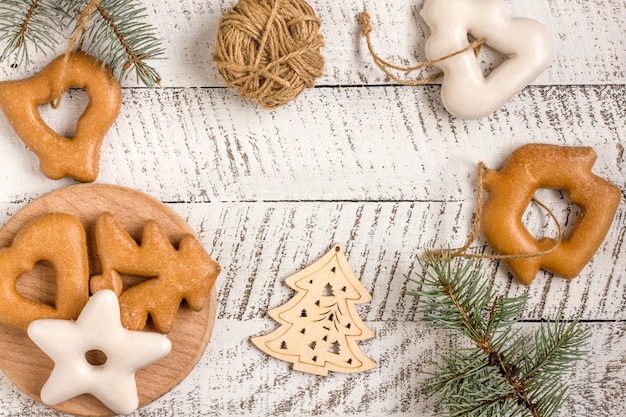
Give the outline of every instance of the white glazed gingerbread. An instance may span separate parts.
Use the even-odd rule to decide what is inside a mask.
[[[478,39],[483,39],[486,45],[509,57],[485,78],[473,50],[467,51],[437,63],[444,73],[441,90],[442,101],[446,109],[455,116],[467,119],[475,119],[488,115],[502,106],[546,69],[553,57],[553,43],[550,33],[543,24],[531,19],[511,18],[506,3],[502,0],[425,0],[421,14],[432,32],[426,43],[425,50],[428,59],[433,60],[465,48],[469,45],[468,33]]]
[[[135,377],[135,372],[166,356],[171,348],[171,343],[165,335],[149,332],[131,331],[124,328],[121,323],[119,306],[116,294],[110,290],[102,290],[92,296],[76,321],[51,319],[36,320],[28,326],[28,335],[56,364],[41,391],[41,401],[47,405],[54,405],[86,393],[94,395],[115,413],[128,414],[136,410],[139,404]],[[103,364],[91,364],[86,357],[87,353],[95,350],[104,353],[106,360]]]

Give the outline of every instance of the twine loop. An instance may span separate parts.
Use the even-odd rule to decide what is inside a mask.
[[[322,75],[324,60],[319,50],[323,45],[323,39],[319,31],[321,24],[310,5],[303,0],[241,0],[221,19],[213,58],[227,86],[235,88],[242,97],[256,102],[263,107],[269,109],[279,107],[296,98],[304,89],[313,87],[316,78]]]
[[[481,48],[485,43],[485,39],[479,39],[474,41],[463,48],[441,57],[409,67],[397,65],[384,60],[375,52],[372,44],[370,35],[373,30],[371,22],[371,18],[368,12],[365,11],[360,14],[359,19],[361,30],[366,40],[369,52],[373,58],[374,62],[385,74],[389,78],[402,85],[411,86],[423,85],[431,82],[441,77],[444,72],[438,72],[425,78],[420,78],[413,80],[409,80],[401,79],[390,71],[394,70],[402,72],[406,74],[426,68],[453,57],[471,50],[478,56]]]
[[[86,27],[91,16],[97,7],[99,7],[101,0],[91,0],[88,4],[81,12],[78,18],[78,24],[71,37],[64,54],[62,71],[57,92],[55,94],[56,98],[50,102],[52,108],[57,109],[60,105],[64,88],[69,58],[75,46],[79,39],[85,31]]]
[[[479,254],[467,252],[469,248],[476,239],[480,230],[480,220],[482,212],[484,193],[483,177],[487,169],[486,165],[481,161],[477,167],[477,189],[476,194],[477,200],[474,212],[472,226],[466,242],[462,247],[453,249],[433,250],[427,251],[435,257],[440,257],[445,260],[450,260],[459,257],[463,258],[505,260],[531,258],[546,255],[554,251],[560,244],[563,238],[563,232],[562,227],[555,215],[546,205],[539,200],[533,197],[531,201],[538,205],[546,211],[557,227],[557,236],[552,246],[544,250],[531,253],[505,254]]]

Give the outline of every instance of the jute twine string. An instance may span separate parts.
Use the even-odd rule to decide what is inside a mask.
[[[484,186],[483,179],[488,167],[481,161],[477,167],[477,202],[474,211],[472,227],[466,242],[462,247],[454,249],[436,250],[429,250],[428,252],[437,257],[442,257],[445,259],[452,259],[458,257],[464,258],[505,260],[530,258],[542,256],[551,253],[559,246],[562,241],[563,235],[562,227],[555,215],[544,203],[533,197],[532,201],[545,210],[554,222],[557,228],[557,236],[553,245],[547,249],[533,253],[511,254],[477,254],[468,252],[469,247],[476,239],[478,235],[480,227],[480,220],[482,212],[484,193]]]
[[[465,47],[449,54],[426,62],[420,63],[412,67],[398,66],[382,59],[374,50],[372,44],[370,35],[372,31],[371,19],[368,12],[362,12],[359,18],[360,23],[362,27],[362,32],[367,42],[368,49],[376,65],[392,80],[400,84],[410,86],[423,85],[431,82],[441,77],[444,72],[438,72],[425,78],[421,78],[414,80],[409,80],[401,79],[389,70],[396,70],[408,73],[426,68],[453,57],[471,50],[477,55],[480,51],[481,47],[485,44],[485,40],[479,39],[471,43]]]
[[[63,65],[57,93],[55,94],[56,98],[51,102],[51,106],[55,109],[59,107],[61,102],[69,58],[77,42],[84,32],[90,18],[94,11],[100,4],[100,0],[91,0],[85,8],[81,12],[79,16],[79,22],[77,28],[74,30],[64,54]]]
[[[240,0],[235,7],[222,17],[215,47],[214,60],[227,86],[235,88],[243,98],[255,101],[263,107],[270,109],[278,107],[296,98],[304,89],[313,87],[315,79],[323,74],[324,59],[319,52],[324,43],[319,31],[321,24],[312,8],[304,0]]]

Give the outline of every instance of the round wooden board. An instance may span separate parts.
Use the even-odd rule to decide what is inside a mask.
[[[0,247],[10,246],[15,235],[26,223],[35,218],[48,213],[61,212],[76,216],[82,223],[87,233],[90,261],[90,277],[101,272],[94,241],[94,226],[96,218],[104,211],[112,213],[135,239],[139,240],[144,224],[151,219],[157,220],[169,236],[171,243],[176,245],[184,234],[194,233],[190,226],[175,212],[157,200],[137,191],[119,186],[95,184],[79,184],[51,192],[33,201],[13,216],[0,232]],[[136,377],[140,407],[152,402],[172,389],[193,369],[201,357],[209,341],[214,324],[216,308],[216,292],[214,287],[209,297],[209,305],[199,312],[194,311],[183,303],[178,312],[174,329],[168,336],[172,343],[172,350],[165,358],[137,372]],[[40,401],[39,393],[55,364],[23,332],[4,326],[0,326],[0,367],[14,384],[35,400]],[[55,290],[54,272],[49,264],[41,261],[27,274],[22,275],[18,281],[18,291],[24,296],[53,305]],[[85,394],[51,407],[65,413],[89,416],[105,416],[114,414],[93,396]],[[149,324],[145,330],[153,330]]]

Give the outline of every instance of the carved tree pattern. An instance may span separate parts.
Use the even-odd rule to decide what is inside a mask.
[[[269,355],[293,363],[293,369],[319,375],[327,375],[329,370],[339,372],[356,372],[374,368],[376,364],[361,351],[356,341],[372,338],[374,334],[359,317],[355,304],[369,302],[371,297],[352,271],[339,245],[335,245],[329,252],[315,263],[286,279],[285,283],[297,292],[293,298],[285,304],[269,311],[269,315],[282,325],[273,332],[266,335],[252,338],[252,343]]]

